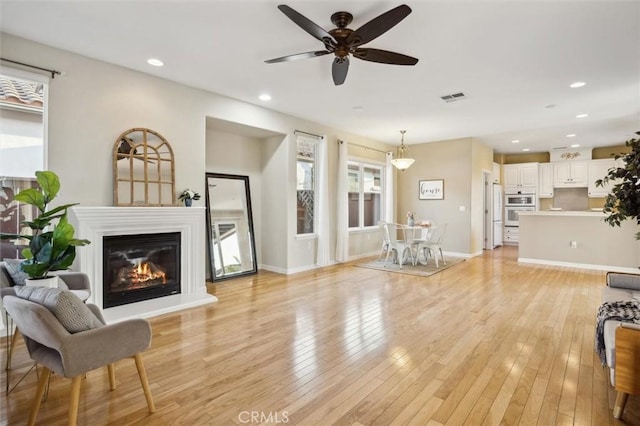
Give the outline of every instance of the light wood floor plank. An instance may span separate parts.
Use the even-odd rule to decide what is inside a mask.
[[[220,299],[215,305],[190,309],[151,319],[153,335],[152,348],[143,355],[157,412],[149,415],[133,361],[124,360],[116,364],[117,390],[110,392],[106,368],[89,372],[82,384],[78,421],[79,425],[219,425],[276,424],[285,414],[289,425],[483,425],[600,425],[640,424],[640,396],[629,397],[622,424],[611,417],[614,395],[608,376],[593,353],[593,333],[605,272],[517,263],[517,247],[494,249],[428,278],[360,268],[348,263],[287,276],[269,272],[208,285],[208,290]],[[0,394],[0,425],[26,424],[35,390],[36,376],[33,372],[9,395]],[[64,424],[67,420],[69,379],[52,376],[49,397],[41,406],[37,424]],[[32,366],[22,341],[14,352],[12,379]],[[0,344],[0,361],[6,356],[5,346]],[[0,373],[0,387],[5,387],[6,375]],[[253,415],[257,421],[246,422]]]

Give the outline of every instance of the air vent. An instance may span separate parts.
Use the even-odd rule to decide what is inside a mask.
[[[560,147],[554,147],[551,149],[556,150],[563,150],[569,148],[566,146],[562,146]]]
[[[466,95],[462,92],[458,92],[458,93],[451,94],[449,95],[441,96],[441,99],[448,103],[459,101],[465,99],[466,99]]]

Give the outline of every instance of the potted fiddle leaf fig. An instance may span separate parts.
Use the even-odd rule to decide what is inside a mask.
[[[23,226],[30,229],[31,233],[21,234],[0,234],[0,239],[25,239],[29,241],[28,247],[22,250],[22,254],[25,260],[21,264],[21,269],[32,279],[41,279],[48,278],[49,271],[54,271],[68,269],[72,264],[76,255],[76,247],[91,244],[88,240],[74,238],[75,229],[67,220],[67,209],[77,203],[62,205],[48,210],[47,208],[58,193],[60,188],[60,182],[58,176],[52,171],[37,171],[36,178],[39,188],[29,188],[21,191],[15,196],[15,200],[36,207],[39,213],[37,217],[22,222]]]
[[[603,211],[607,216],[603,219],[611,226],[620,226],[622,221],[629,219],[633,219],[640,225],[640,138],[633,138],[625,142],[626,146],[630,148],[630,152],[625,154],[620,154],[613,156],[616,160],[621,159],[625,162],[623,167],[616,167],[609,169],[607,174],[604,178],[596,180],[595,185],[601,187],[609,183],[613,185],[606,199]],[[636,232],[635,238],[640,240],[640,232]],[[640,131],[635,133],[640,136]]]

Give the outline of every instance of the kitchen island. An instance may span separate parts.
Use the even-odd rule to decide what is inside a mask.
[[[604,221],[605,214],[599,211],[534,211],[530,212],[519,212],[519,262],[615,271],[637,273],[640,265],[640,242],[634,238],[638,228],[634,220],[624,221],[621,227],[612,227]]]

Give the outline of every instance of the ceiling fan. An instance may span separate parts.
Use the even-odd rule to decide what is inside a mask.
[[[328,32],[310,20],[287,5],[278,5],[279,9],[296,24],[324,44],[325,50],[314,51],[290,55],[264,61],[268,63],[274,63],[322,56],[333,53],[335,57],[332,67],[332,76],[335,85],[340,85],[344,83],[348,72],[350,55],[366,61],[398,65],[415,65],[419,59],[398,53],[384,50],[360,47],[383,34],[396,25],[412,12],[408,5],[401,5],[384,13],[363,25],[355,31],[346,27],[352,22],[353,17],[350,13],[342,11],[333,14],[330,19],[336,27]]]

